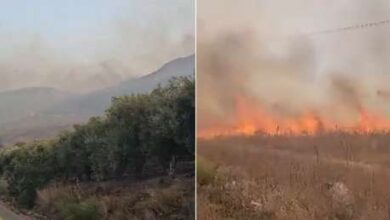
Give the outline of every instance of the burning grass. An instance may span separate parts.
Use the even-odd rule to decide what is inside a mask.
[[[339,109],[335,107],[340,114],[346,111],[350,117],[342,117],[318,111],[314,109],[292,114],[283,114],[279,115],[261,104],[257,100],[253,100],[239,96],[235,98],[234,113],[232,117],[225,121],[214,124],[199,130],[198,137],[210,139],[219,136],[227,136],[242,135],[251,136],[260,133],[274,135],[292,135],[299,136],[303,134],[315,135],[324,133],[335,132],[369,134],[367,133],[385,132],[390,131],[390,121],[386,116],[379,112],[365,108],[359,104],[353,109]]]
[[[215,176],[206,184],[198,182],[198,218],[203,220],[232,219],[348,219],[390,219],[390,190],[388,186],[390,182],[390,151],[390,134],[385,133],[357,134],[339,132],[318,135],[280,136],[264,136],[260,135],[251,137],[222,138],[211,140],[198,140],[198,154],[203,158],[201,163],[215,164]]]

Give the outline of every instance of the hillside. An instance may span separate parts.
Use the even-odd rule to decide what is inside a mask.
[[[90,117],[103,114],[105,110],[109,107],[112,97],[123,95],[142,93],[151,91],[159,85],[165,86],[172,77],[189,76],[194,74],[195,64],[195,56],[190,56],[176,59],[169,62],[154,72],[139,78],[129,79],[114,86],[82,95],[78,94],[72,94],[51,88],[27,88],[0,93],[0,137],[3,143],[10,144],[20,141],[25,141],[33,139],[49,137],[61,131],[71,127],[74,123],[82,123]]]
[[[0,125],[14,121],[22,118],[29,117],[33,117],[39,114],[44,110],[58,103],[59,103],[76,96],[70,93],[52,88],[36,87],[32,87],[30,88],[26,88],[15,90],[0,92]]]
[[[176,59],[162,66],[161,68],[154,72],[139,78],[131,79],[127,80],[116,85],[115,86],[100,90],[82,96],[76,97],[65,102],[61,103],[53,108],[49,109],[48,113],[75,114],[83,115],[87,118],[94,115],[99,115],[103,113],[106,108],[110,105],[112,97],[131,94],[150,92],[159,85],[163,86],[167,84],[168,81],[174,77],[187,76],[194,74],[195,64],[195,59],[194,54],[190,56]]]

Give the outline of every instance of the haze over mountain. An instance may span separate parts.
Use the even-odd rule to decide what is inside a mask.
[[[73,97],[73,94],[63,91],[58,90],[53,88],[41,87],[30,87],[16,90],[12,90],[0,93],[0,122],[1,124],[29,116],[34,116],[43,110],[47,108],[56,103],[58,103],[70,98]]]
[[[32,4],[27,0],[19,1],[3,1],[0,10],[0,91],[30,87],[51,87],[78,93],[87,93],[115,85],[129,78],[139,77],[143,74],[151,72],[160,65],[169,61],[174,58],[192,54],[194,50],[194,1],[170,0],[165,1],[153,0],[149,1],[135,0],[109,1],[105,0],[85,1],[74,0],[64,1],[56,0],[52,1],[38,0]]]
[[[172,77],[189,76],[194,75],[195,67],[195,57],[193,55],[173,60],[152,73],[143,76],[143,77],[126,80],[114,86],[84,94],[76,94],[52,88],[40,87],[25,88],[16,90],[5,91],[0,93],[0,137],[4,143],[11,144],[16,142],[38,138],[43,138],[54,135],[62,130],[69,128],[74,124],[82,122],[93,116],[101,115],[110,104],[112,97],[140,93],[150,92],[159,85],[165,85]]]
[[[85,95],[75,97],[59,104],[48,110],[49,113],[74,114],[85,115],[89,117],[93,115],[97,115],[102,114],[109,105],[112,97],[129,94],[149,92],[158,86],[159,84],[164,85],[173,77],[188,76],[194,73],[195,64],[194,55],[176,59],[164,65],[159,69],[152,73],[139,78],[131,79],[127,80],[116,85],[105,89],[95,91]]]

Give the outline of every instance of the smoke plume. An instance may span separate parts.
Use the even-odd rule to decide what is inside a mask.
[[[198,124],[200,136],[213,129],[221,131],[223,127],[233,129],[244,129],[252,132],[263,129],[275,133],[285,126],[287,131],[297,131],[301,132],[324,126],[333,129],[337,126],[364,129],[389,129],[390,125],[385,123],[390,116],[389,102],[386,95],[390,88],[388,83],[390,66],[386,59],[390,54],[390,41],[386,37],[390,32],[390,25],[326,34],[312,34],[336,28],[387,19],[386,15],[390,13],[390,4],[386,1],[315,1],[303,0],[287,1],[249,0],[242,1],[226,0],[209,1],[200,0],[199,6],[198,39]]]

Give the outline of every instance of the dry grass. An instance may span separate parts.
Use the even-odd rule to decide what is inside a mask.
[[[267,137],[261,136],[250,138],[232,138],[198,142],[198,153],[204,158],[217,165],[216,175],[212,182],[205,184],[198,184],[198,216],[200,220],[233,219],[317,219],[336,219],[341,220],[364,219],[390,219],[390,170],[388,165],[390,160],[390,135],[363,135],[329,134],[313,137],[306,136],[298,137]]]
[[[216,168],[214,164],[207,160],[202,157],[198,156],[197,159],[197,181],[200,186],[211,184],[214,180],[216,173]]]
[[[175,179],[165,178],[158,178],[137,182],[116,182],[98,183],[82,184],[78,186],[72,185],[53,185],[43,189],[38,192],[37,209],[42,213],[51,218],[58,219],[108,219],[112,220],[135,219],[173,219],[178,220],[183,219],[194,219],[194,179],[186,177],[179,177]]]

